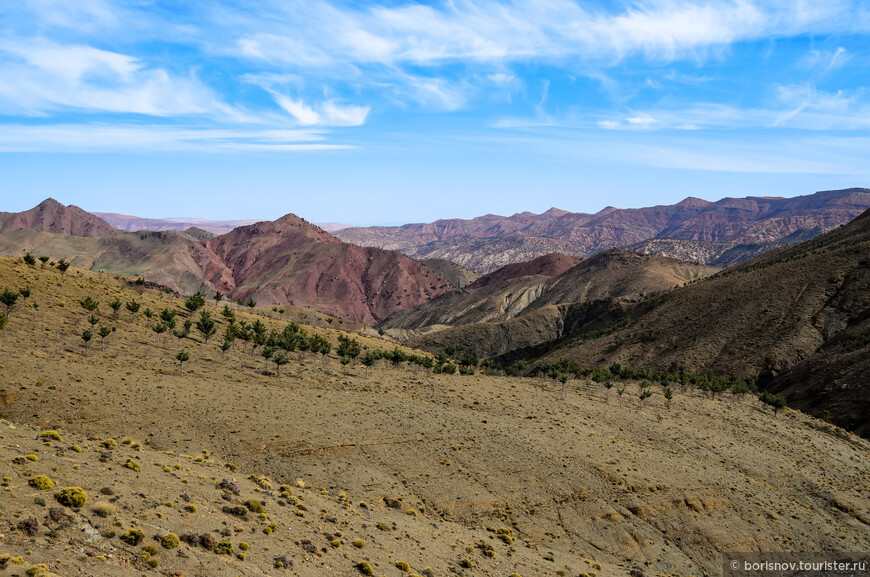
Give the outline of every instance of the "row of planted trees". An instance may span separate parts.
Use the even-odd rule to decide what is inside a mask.
[[[686,372],[653,372],[646,369],[634,369],[615,362],[608,367],[582,367],[574,361],[562,360],[554,363],[518,361],[506,367],[490,359],[480,359],[472,353],[457,354],[455,349],[448,347],[434,356],[409,354],[396,347],[391,350],[364,349],[355,338],[340,334],[336,352],[344,366],[359,360],[366,368],[366,379],[370,368],[379,360],[385,360],[396,368],[404,362],[438,373],[472,375],[478,370],[488,375],[529,376],[545,376],[562,383],[563,397],[570,379],[586,378],[603,386],[606,399],[614,389],[621,398],[626,389],[626,381],[638,381],[640,407],[653,395],[653,383],[657,383],[668,406],[674,395],[674,386],[691,387],[715,398],[717,394],[729,392],[736,397],[751,393],[773,408],[775,414],[787,404],[783,396],[757,390],[754,382],[734,377],[722,377],[709,371],[701,374]],[[243,352],[250,346],[251,356],[258,350],[266,363],[273,362],[279,376],[281,367],[289,363],[289,354],[295,351],[319,354],[324,357],[332,351],[332,344],[324,336],[308,333],[296,323],[290,323],[281,330],[269,330],[259,319],[253,322],[237,321],[235,313],[226,304],[220,314],[227,320],[220,349],[222,357],[232,349],[236,340],[243,341]],[[151,326],[159,347],[161,334],[168,332],[178,339],[177,357],[183,370],[184,363],[190,359],[190,353],[180,347],[194,327],[206,343],[217,333],[217,324],[208,310],[202,310],[206,303],[205,293],[197,292],[187,298],[183,305],[190,315],[179,326],[177,313],[167,308],[157,312],[145,307],[144,316],[154,322]],[[86,312],[90,328],[83,331],[81,336],[86,348],[95,336],[100,336],[102,348],[105,339],[117,330],[115,326],[99,325],[99,302],[89,296],[79,302]],[[0,330],[8,321],[9,315],[20,297],[24,301],[31,296],[30,287],[25,287],[15,291],[5,288],[0,295],[0,301],[5,307],[5,313],[0,313]],[[117,319],[122,306],[134,317],[143,305],[135,299],[123,303],[115,298],[106,303],[112,310],[113,318]],[[25,263],[33,267],[38,259],[44,268],[49,261],[47,257],[34,258],[29,252],[24,258]],[[64,273],[70,264],[62,260],[53,264]],[[223,300],[224,295],[217,290],[212,297],[216,305]],[[238,303],[252,307],[257,304],[250,299]],[[137,277],[135,284],[144,286],[144,280]]]
[[[583,367],[574,361],[564,359],[553,363],[541,362],[533,364],[523,361],[517,361],[504,370],[507,375],[528,375],[545,376],[562,383],[564,393],[566,382],[571,379],[587,378],[594,383],[600,384],[605,389],[605,399],[609,399],[612,389],[621,397],[626,390],[628,381],[636,381],[639,389],[639,407],[643,407],[647,400],[654,395],[654,383],[660,386],[662,395],[668,407],[675,394],[675,387],[679,386],[684,393],[688,387],[714,398],[718,395],[729,393],[736,399],[748,394],[755,395],[764,403],[772,407],[775,415],[786,406],[785,397],[765,391],[758,391],[755,381],[731,376],[722,376],[709,371],[703,373],[662,371],[654,372],[644,368],[636,369],[615,362],[607,367]]]

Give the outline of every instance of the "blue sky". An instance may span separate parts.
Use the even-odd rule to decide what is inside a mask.
[[[312,221],[381,224],[560,208],[593,213],[608,205],[630,207],[675,203],[688,195],[711,199],[751,195],[794,196],[819,190],[870,185],[870,2],[835,0],[582,1],[578,0],[404,2],[298,1],[0,0],[0,210],[23,211],[49,196],[87,209],[155,217],[194,216],[218,219],[274,218],[291,211]]]

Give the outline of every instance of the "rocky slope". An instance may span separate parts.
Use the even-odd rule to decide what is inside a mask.
[[[380,325],[386,329],[421,329],[435,325],[452,325],[503,320],[517,316],[540,297],[548,281],[569,269],[580,260],[552,252],[530,262],[513,264],[481,277],[461,290],[444,294],[424,304],[409,308],[392,315]]]
[[[101,219],[73,205],[65,206],[50,197],[30,210],[17,213],[0,212],[0,234],[20,230],[30,230],[50,233],[63,234],[80,237],[94,237],[98,238],[114,236],[119,232],[108,223]]]
[[[329,355],[295,352],[279,372],[238,340],[226,354],[194,333],[181,344],[191,355],[180,374],[175,337],[162,336],[159,346],[143,312],[112,317],[106,299],[138,300],[144,308],[185,312],[182,300],[155,288],[133,291],[127,278],[72,267],[65,275],[9,258],[0,258],[0,286],[31,286],[29,302],[17,304],[0,334],[0,419],[0,507],[0,575],[20,575],[42,562],[56,575],[353,576],[368,562],[374,575],[446,577],[568,576],[631,577],[719,574],[725,551],[867,551],[870,547],[870,442],[797,411],[785,409],[776,416],[751,395],[712,399],[695,388],[679,389],[669,404],[659,392],[641,404],[639,380],[619,382],[624,394],[608,396],[602,385],[580,377],[563,386],[549,378],[438,374],[405,363],[341,364],[335,350],[339,334],[355,338],[369,350],[394,347],[390,342],[328,327],[301,327],[332,342]],[[78,302],[89,295],[102,302],[97,313],[118,330],[86,349],[79,335],[89,326]],[[82,487],[88,498],[83,507],[65,507],[54,494],[68,486]],[[260,321],[279,332],[286,324],[243,307],[235,312],[239,321]],[[121,539],[130,528],[142,531],[144,540],[135,545]],[[51,490],[29,485],[40,474],[57,483]],[[174,549],[161,545],[170,531],[180,537]],[[208,303],[222,333],[226,320]]]
[[[481,322],[504,321],[550,305],[561,305],[614,297],[636,297],[666,290],[713,274],[720,269],[651,255],[645,255],[614,249],[583,260],[553,253],[528,262],[511,264],[482,277],[461,291],[444,295],[421,305],[397,313],[383,322],[381,327],[396,329],[421,329],[435,325],[458,325]],[[527,346],[540,343],[561,335],[558,323],[546,322],[548,329],[534,332],[537,341],[520,340]],[[504,344],[487,339],[482,340],[497,347],[484,356],[505,353]],[[452,332],[436,337],[442,344],[450,340]],[[526,327],[530,325],[528,320],[522,323],[513,323],[512,327]],[[550,319],[553,315],[545,314],[541,319]]]
[[[476,280],[480,275],[466,268],[447,260],[441,259],[425,259],[420,261],[425,267],[434,272],[443,278],[455,288],[463,288]]]
[[[207,253],[215,255],[224,268],[211,267],[213,261],[200,262],[211,285],[235,297],[270,303],[285,303],[295,306],[306,306],[361,322],[372,324],[401,309],[416,305],[453,289],[446,281],[420,264],[397,252],[346,244],[292,214],[275,221],[240,227],[229,233],[204,242]]]
[[[610,299],[573,306],[550,307],[551,317],[535,325],[540,336],[524,351],[511,350],[508,342],[530,343],[528,338],[498,336],[515,330],[512,325],[460,327],[453,336],[464,346],[481,349],[480,354],[496,351],[509,362],[517,358],[552,360],[572,359],[586,366],[608,365],[612,362],[658,370],[701,372],[706,371],[758,380],[761,386],[785,393],[791,404],[821,417],[827,411],[835,423],[870,436],[870,382],[866,378],[870,363],[870,211],[846,225],[817,238],[785,247],[702,280],[638,302],[622,299]],[[436,350],[450,340],[451,333],[444,331],[415,340],[413,344]],[[536,334],[526,327],[522,335]]]
[[[739,258],[753,256],[751,247],[741,248],[745,245],[762,245],[769,249],[779,244],[808,239],[849,221],[870,206],[870,190],[855,188],[790,198],[750,197],[728,198],[713,202],[690,197],[675,205],[632,209],[607,208],[593,215],[551,209],[539,215],[526,212],[507,217],[489,215],[469,220],[454,219],[395,227],[348,228],[337,233],[338,237],[348,242],[397,250],[416,258],[446,258],[481,273],[490,272],[509,263],[527,261],[552,251],[582,257],[614,247],[623,247],[654,239],[674,239],[695,241],[703,252],[722,253],[722,242],[732,251],[731,259],[702,261],[707,264],[731,264]],[[683,257],[688,255],[663,252],[665,256]],[[648,251],[656,252],[653,244]]]
[[[292,214],[275,221],[239,227],[224,235],[213,237],[193,228],[189,232],[159,231],[120,232],[86,212],[50,200],[30,211],[4,217],[9,232],[0,233],[0,254],[17,255],[25,251],[71,261],[75,265],[102,271],[136,275],[183,293],[218,290],[234,299],[252,299],[261,304],[309,307],[327,314],[372,325],[403,308],[417,305],[453,289],[444,279],[401,253],[347,244]]]

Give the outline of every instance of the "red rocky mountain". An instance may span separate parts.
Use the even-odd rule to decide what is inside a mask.
[[[848,222],[870,207],[870,189],[854,188],[789,198],[759,197],[727,198],[714,202],[690,197],[677,204],[633,209],[606,208],[595,214],[572,213],[553,208],[539,215],[527,212],[506,216],[488,215],[468,220],[453,219],[394,227],[349,228],[337,232],[336,236],[346,242],[397,250],[415,258],[445,258],[484,275],[509,263],[528,261],[553,251],[581,258],[613,247],[629,247],[664,256],[696,259],[703,264],[722,265],[732,264],[781,245],[814,237]],[[678,242],[633,246],[653,239],[670,239]]]

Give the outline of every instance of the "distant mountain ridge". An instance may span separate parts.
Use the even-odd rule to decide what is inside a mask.
[[[512,263],[528,261],[548,253],[557,252],[576,257],[585,257],[609,248],[638,246],[655,239],[667,239],[671,241],[660,254],[656,244],[648,245],[642,251],[680,258],[693,255],[701,259],[696,262],[720,266],[734,264],[783,244],[809,239],[848,222],[870,207],[870,188],[852,188],[789,198],[762,197],[728,198],[713,202],[691,197],[676,204],[634,209],[606,208],[595,214],[574,213],[554,208],[538,215],[526,211],[507,217],[491,214],[467,220],[451,219],[392,227],[366,227],[348,228],[337,232],[336,236],[346,242],[400,251],[414,258],[444,258],[483,274]]]
[[[93,214],[118,229],[129,232],[142,231],[160,231],[169,230],[182,231],[192,228],[197,228],[216,235],[225,234],[238,227],[254,224],[260,221],[254,219],[244,220],[214,220],[202,218],[146,218],[116,213],[98,212],[93,212]],[[338,223],[315,223],[315,225],[329,232],[334,232],[350,226]]]
[[[184,293],[218,290],[234,299],[252,299],[261,304],[311,307],[323,313],[371,325],[406,307],[418,305],[435,296],[454,290],[443,278],[401,253],[352,245],[342,241],[291,213],[273,222],[262,222],[234,228],[221,236],[213,236],[200,229],[124,232],[114,228],[99,218],[74,206],[65,207],[52,198],[34,208],[20,213],[0,213],[0,254],[19,255],[26,251],[56,259],[65,258],[77,266],[103,271],[137,275]]]

